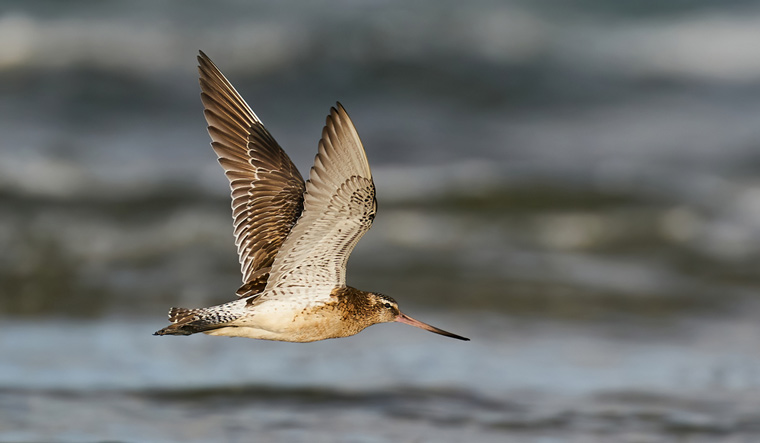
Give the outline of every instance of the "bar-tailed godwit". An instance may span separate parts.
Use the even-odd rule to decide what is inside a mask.
[[[293,163],[227,79],[202,51],[198,57],[202,100],[213,148],[230,182],[235,235],[244,284],[237,292],[239,299],[220,305],[198,309],[172,308],[169,314],[170,325],[158,331],[154,335],[188,335],[200,332],[213,335],[296,342],[307,342],[353,335],[374,324],[386,322],[401,322],[459,340],[468,339],[416,320],[402,313],[394,299],[383,294],[363,291],[346,285],[345,273],[347,260],[358,241],[370,228],[376,213],[375,187],[364,149],[356,130],[344,108],[338,103],[327,118],[309,180],[305,182]]]

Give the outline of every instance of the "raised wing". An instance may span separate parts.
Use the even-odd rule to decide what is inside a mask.
[[[277,291],[276,288],[310,288],[310,294],[321,292],[328,295],[332,288],[345,286],[345,271],[348,257],[359,240],[370,228],[376,212],[375,189],[365,152],[356,130],[344,108],[338,103],[337,108],[332,108],[319,144],[319,150],[306,185],[303,213],[278,253],[273,265],[262,300],[288,291]],[[297,294],[304,291],[289,291]]]
[[[270,270],[278,251],[302,212],[305,183],[296,167],[231,84],[204,53],[200,52],[198,59],[200,76],[201,96],[213,148],[230,182],[234,231],[244,285],[238,291],[239,296],[248,296],[262,291],[266,285]]]

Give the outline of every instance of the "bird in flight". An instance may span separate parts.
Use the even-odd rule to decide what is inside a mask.
[[[314,164],[306,183],[287,155],[223,74],[204,53],[198,56],[202,102],[213,149],[230,182],[234,231],[244,284],[237,292],[238,300],[211,307],[191,309],[173,307],[169,313],[170,324],[153,335],[189,335],[200,332],[217,336],[232,336],[291,342],[309,342],[353,335],[374,324],[388,322],[404,323],[459,340],[468,339],[416,320],[402,313],[394,299],[381,293],[363,291],[346,285],[345,273],[348,258],[358,241],[371,227],[377,208],[375,188],[365,152],[356,130],[344,108],[338,102],[326,119]]]

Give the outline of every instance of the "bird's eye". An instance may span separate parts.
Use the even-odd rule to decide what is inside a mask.
[[[384,307],[389,309],[393,306],[389,303],[388,302],[384,303]]]

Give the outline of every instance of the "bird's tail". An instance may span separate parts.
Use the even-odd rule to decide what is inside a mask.
[[[172,307],[169,312],[168,316],[172,324],[154,333],[153,335],[190,335],[194,333],[203,331],[199,327],[203,309],[192,309]]]
[[[186,308],[172,307],[169,312],[168,316],[172,324],[154,333],[153,335],[188,335],[213,329],[217,326],[218,322],[214,321],[208,316],[209,308],[190,309]]]
[[[169,319],[172,324],[154,333],[154,335],[190,335],[195,333],[209,331],[226,325],[240,316],[239,309],[245,306],[245,300],[238,300],[226,304],[205,308],[190,309],[174,307],[169,310]]]

